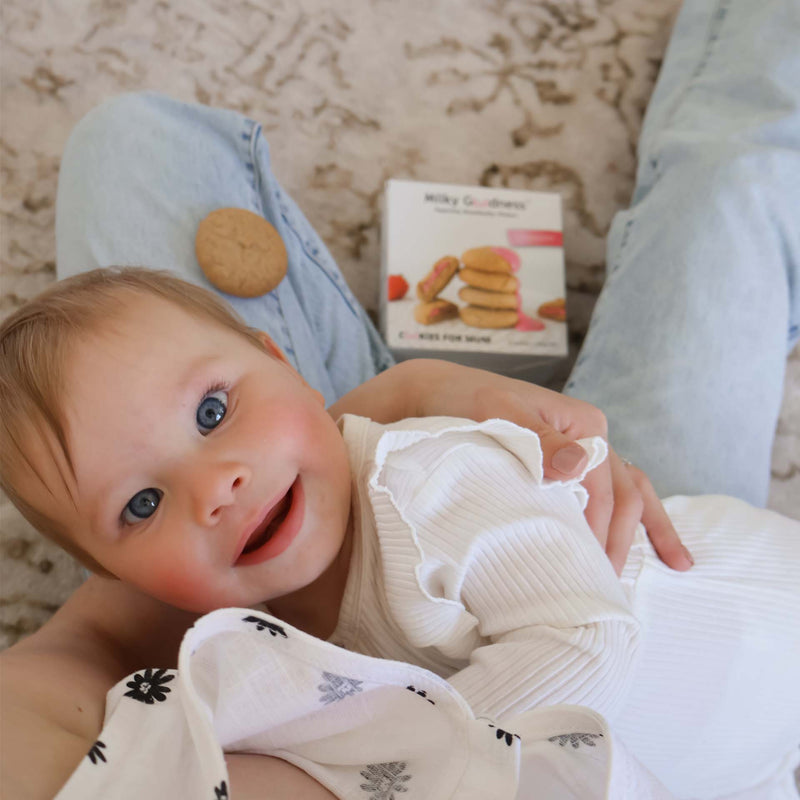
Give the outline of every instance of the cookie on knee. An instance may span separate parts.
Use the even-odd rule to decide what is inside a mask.
[[[195,240],[195,250],[198,263],[209,281],[222,292],[244,298],[256,297],[272,291],[286,275],[288,259],[285,246],[278,232],[266,219],[246,209],[234,208],[223,208],[211,212],[199,224]]]

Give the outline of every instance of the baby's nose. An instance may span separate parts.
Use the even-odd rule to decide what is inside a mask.
[[[249,482],[250,472],[244,465],[232,463],[206,465],[198,471],[193,482],[193,502],[196,521],[201,524],[215,524],[220,518],[225,508],[235,503],[239,492]]]

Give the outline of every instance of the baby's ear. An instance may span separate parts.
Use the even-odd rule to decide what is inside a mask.
[[[268,353],[286,364],[291,366],[283,351],[279,348],[268,334],[262,331],[257,331],[258,335],[265,349]]]

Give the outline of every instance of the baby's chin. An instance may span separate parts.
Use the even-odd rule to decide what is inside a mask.
[[[178,581],[160,591],[150,585],[141,585],[137,587],[142,591],[160,601],[175,608],[198,615],[204,615],[223,608],[242,608],[267,610],[267,605],[273,602],[280,603],[284,598],[288,598],[302,591],[317,578],[317,573],[311,579],[298,581],[287,593],[278,590],[265,592],[262,588],[249,588],[241,587],[209,593],[206,585],[202,591],[176,591],[184,581]]]

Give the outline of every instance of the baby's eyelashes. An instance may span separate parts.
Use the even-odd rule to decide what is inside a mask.
[[[123,523],[129,525],[133,525],[150,517],[156,510],[160,502],[163,493],[154,488],[147,488],[136,493],[127,504],[123,510],[121,517]]]

